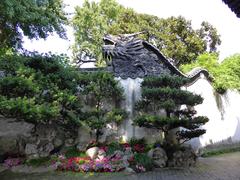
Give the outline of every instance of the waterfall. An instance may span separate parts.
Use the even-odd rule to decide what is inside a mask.
[[[135,104],[141,97],[141,84],[143,80],[144,79],[138,78],[134,79],[128,78],[126,79],[116,78],[119,82],[121,86],[124,90],[124,98],[125,98],[122,105],[124,107],[128,114],[128,119],[127,119],[124,121],[120,130],[120,134],[124,141],[126,141],[133,137],[134,137],[139,133],[137,132],[136,132],[138,128],[132,125],[134,116],[135,115],[134,108]]]

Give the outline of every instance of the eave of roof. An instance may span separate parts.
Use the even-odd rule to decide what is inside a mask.
[[[240,18],[240,0],[223,0],[224,3],[227,4],[230,9],[235,13],[238,18]]]

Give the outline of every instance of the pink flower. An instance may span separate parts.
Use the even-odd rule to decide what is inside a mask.
[[[136,165],[136,169],[140,172],[145,172],[147,170],[141,165]]]
[[[104,150],[102,151],[107,152],[108,148],[107,146],[104,146],[100,147],[100,150]]]
[[[10,168],[14,166],[20,165],[22,162],[23,161],[19,158],[9,158],[4,161],[4,166],[8,168]]]

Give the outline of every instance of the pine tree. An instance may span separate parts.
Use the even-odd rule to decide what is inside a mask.
[[[115,123],[118,125],[127,117],[127,113],[122,109],[119,106],[117,102],[120,102],[123,97],[122,90],[119,86],[117,81],[115,80],[113,75],[107,72],[100,71],[98,72],[94,72],[82,74],[80,78],[81,86],[81,93],[86,96],[83,100],[85,106],[84,115],[85,116],[82,125],[86,124],[92,131],[95,134],[96,140],[97,143],[99,139],[102,134],[103,134],[103,130],[108,123]]]
[[[164,138],[165,143],[170,144],[175,143],[180,144],[185,142],[193,138],[198,137],[205,133],[206,130],[199,128],[207,122],[208,122],[208,118],[203,116],[195,116],[196,112],[193,108],[193,106],[203,103],[203,98],[199,95],[194,94],[186,90],[182,90],[181,87],[185,85],[188,81],[188,79],[177,76],[164,75],[159,77],[146,77],[142,84],[142,99],[136,104],[136,108],[139,112],[139,115],[135,118],[134,123],[141,127],[152,128],[160,130],[164,133],[165,140]],[[176,142],[172,141],[171,131],[174,130]]]

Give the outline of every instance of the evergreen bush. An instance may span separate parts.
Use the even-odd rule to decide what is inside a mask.
[[[175,135],[177,140],[177,143],[180,144],[193,138],[198,137],[205,133],[205,129],[201,129],[201,126],[208,122],[208,118],[203,116],[195,116],[196,112],[192,107],[203,102],[202,96],[197,95],[185,90],[182,90],[181,87],[185,85],[188,81],[187,79],[178,76],[168,75],[158,77],[146,77],[142,84],[142,99],[136,104],[136,108],[139,112],[139,114],[134,120],[135,124],[141,127],[151,128],[160,130],[164,133],[165,137],[165,143],[169,144],[174,143],[172,136],[170,132],[175,129],[176,131]],[[164,114],[160,111],[164,109]]]

